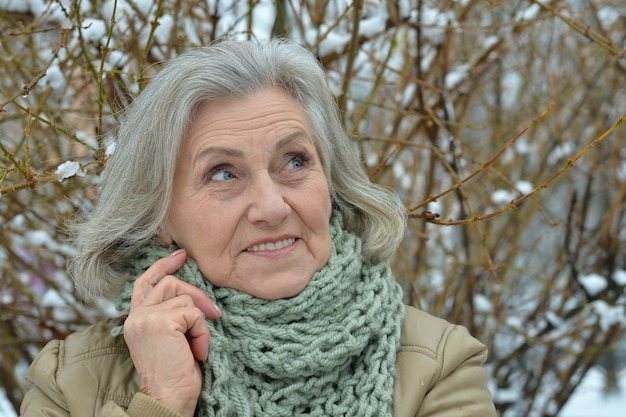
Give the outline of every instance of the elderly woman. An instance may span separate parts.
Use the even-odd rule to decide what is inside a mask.
[[[341,124],[323,70],[305,49],[283,40],[264,43],[222,42],[190,51],[168,62],[131,106],[122,123],[97,204],[87,219],[76,227],[75,245],[78,253],[71,266],[77,289],[83,297],[106,296],[114,298],[124,317],[99,323],[62,341],[52,341],[32,364],[27,376],[30,386],[22,406],[22,416],[450,416],[494,416],[495,411],[487,385],[486,348],[461,328],[402,304],[402,294],[387,265],[404,233],[406,213],[396,196],[368,180]]]

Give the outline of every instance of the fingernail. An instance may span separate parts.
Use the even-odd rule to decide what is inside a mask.
[[[220,308],[219,308],[214,302],[213,307],[215,311],[220,317],[222,316],[222,312]]]
[[[178,255],[184,252],[186,250],[184,249],[179,249],[175,251],[170,254],[169,256],[173,257]]]

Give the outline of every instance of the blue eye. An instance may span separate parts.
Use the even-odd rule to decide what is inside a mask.
[[[293,169],[297,169],[301,168],[305,166],[309,159],[307,155],[303,153],[298,153],[294,155],[293,155],[292,159],[289,160],[288,165],[289,167]]]
[[[297,169],[302,167],[303,165],[302,161],[297,159],[291,159],[288,164],[290,168]]]
[[[212,181],[223,181],[230,180],[234,178],[234,175],[230,172],[226,170],[221,170],[211,174],[209,179]]]

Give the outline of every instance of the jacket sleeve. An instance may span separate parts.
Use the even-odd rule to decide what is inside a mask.
[[[183,417],[182,415],[166,407],[157,401],[138,391],[134,396],[127,410],[125,410],[117,404],[113,402],[108,402],[102,409],[99,417],[156,417]]]
[[[431,388],[426,395],[416,417],[486,417],[497,416],[488,385],[488,371],[483,365],[487,357],[487,348],[481,343],[470,335],[464,327],[458,326],[453,326],[448,333],[444,335],[439,346],[438,356],[440,360],[439,366],[440,372],[436,373]]]
[[[140,392],[134,394],[127,409],[114,401],[109,400],[102,403],[96,395],[86,394],[92,391],[86,388],[83,392],[79,389],[92,385],[88,382],[93,371],[79,365],[67,367],[64,363],[65,341],[54,340],[48,343],[35,359],[29,368],[26,377],[28,389],[20,406],[20,417],[82,417],[88,415],[93,415],[99,417],[182,417],[181,415]],[[71,386],[62,382],[70,379]],[[66,395],[71,396],[69,403]]]
[[[48,343],[33,362],[30,367],[27,373],[26,378],[29,388],[25,395],[20,408],[20,416],[25,417],[66,417],[70,416],[67,406],[56,382],[60,346],[61,342],[57,340]]]

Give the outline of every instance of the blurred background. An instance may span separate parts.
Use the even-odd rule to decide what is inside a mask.
[[[312,51],[326,69],[346,126],[372,179],[399,192],[410,216],[406,237],[392,265],[408,303],[465,326],[490,348],[491,387],[500,416],[623,416],[626,405],[626,131],[626,5],[622,0],[516,1],[324,0],[0,0],[0,416],[16,416],[25,387],[24,374],[29,364],[48,339],[59,338],[116,312],[106,300],[88,306],[76,299],[64,266],[73,249],[66,243],[65,221],[92,206],[108,155],[114,152],[114,129],[124,109],[142,89],[163,60],[217,39],[259,39],[286,37],[298,40]]]

